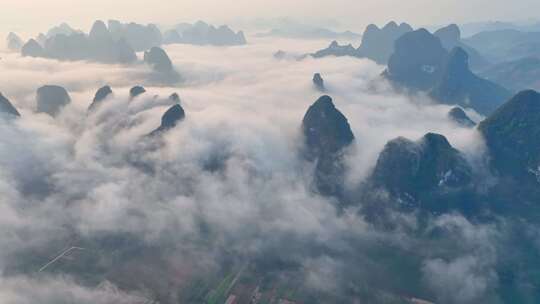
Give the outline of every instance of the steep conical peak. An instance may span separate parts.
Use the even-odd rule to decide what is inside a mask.
[[[540,94],[532,89],[520,92],[503,105],[479,125],[479,129],[484,136],[492,159],[491,163],[494,169],[503,176],[510,176],[520,181],[527,181],[540,182]]]
[[[354,140],[354,136],[352,132],[349,124],[346,118],[334,105],[331,98],[325,94],[317,100],[308,110],[303,120],[303,132],[305,137],[309,155],[313,157],[318,157],[322,155],[336,153],[348,145]]]
[[[513,97],[496,112],[491,116],[496,117],[503,114],[508,111],[514,111],[521,110],[520,114],[526,115],[527,111],[536,111],[540,109],[540,93],[534,90],[525,90],[518,93]],[[487,123],[491,118],[491,117],[486,120]]]
[[[447,188],[457,188],[466,187],[471,181],[472,169],[460,152],[452,147],[448,141],[442,134],[428,133],[416,142],[411,141],[401,137],[388,142],[380,155],[372,177],[373,182],[377,186],[385,188],[393,194],[408,200],[416,201],[422,197],[430,197],[429,193],[441,190],[445,192]]]
[[[130,89],[130,96],[132,99],[146,92],[145,88],[141,86],[135,86]]]
[[[17,51],[21,49],[24,43],[20,37],[16,34],[12,32],[11,31],[8,35],[6,40],[8,49],[12,50],[13,51]]]
[[[172,102],[178,103],[180,102],[180,98],[178,94],[176,93],[174,93],[169,96],[169,100],[174,101]]]
[[[302,128],[305,141],[304,144],[303,155],[307,160],[315,162],[314,178],[313,180],[316,191],[322,195],[339,197],[343,196],[345,175],[345,165],[343,159],[344,149],[350,145],[354,140],[354,136],[346,118],[334,105],[330,97],[325,95],[319,98],[314,104],[310,106],[303,120]]]
[[[4,113],[12,115],[18,117],[20,116],[20,114],[17,110],[7,98],[1,93],[0,94],[0,113]]]
[[[383,30],[394,30],[398,28],[398,26],[396,22],[392,21],[388,23],[383,27]]]
[[[438,30],[434,33],[434,35],[440,38],[443,43],[444,44],[449,43],[457,43],[461,38],[461,33],[459,27],[455,24],[451,24]]]
[[[110,34],[105,23],[100,20],[98,20],[94,22],[94,23],[89,34],[89,38],[100,39],[108,37],[109,37]]]
[[[178,122],[184,119],[185,117],[185,112],[183,108],[178,104],[175,104],[166,111],[163,116],[162,119],[161,127],[164,128],[172,128],[176,126]]]
[[[455,47],[450,53],[445,64],[445,73],[462,72],[470,72],[469,65],[469,57],[467,53],[463,49],[459,47]]]
[[[366,28],[364,34],[371,32],[379,31],[380,29],[377,25],[373,24],[369,24]]]
[[[94,109],[111,94],[113,93],[113,92],[110,86],[106,85],[106,86],[101,87],[96,93],[93,100],[92,104],[90,105],[88,110],[92,110]]]
[[[20,40],[20,38],[17,34],[13,32],[9,32],[7,38],[7,40],[18,39]]]
[[[153,131],[150,135],[156,135],[160,133],[164,132],[175,127],[181,121],[185,118],[185,112],[183,108],[182,108],[180,104],[175,104],[166,111],[162,117],[160,127]]]
[[[46,113],[54,117],[54,116],[58,115],[62,108],[71,102],[71,99],[67,91],[63,87],[54,85],[46,85],[37,89],[36,101],[37,99],[37,112],[42,113]]]
[[[420,142],[427,146],[428,148],[437,150],[452,149],[452,148],[445,136],[439,134],[433,133],[427,133],[427,134],[423,136]]]
[[[324,81],[320,73],[315,73],[312,80],[314,85],[316,89],[324,93],[325,89]]]
[[[152,47],[149,51],[144,52],[144,61],[152,67],[156,71],[165,73],[174,71],[173,70],[172,62],[166,52],[162,49],[158,47]]]
[[[407,32],[411,30],[404,26],[399,26],[394,22],[390,22],[381,29],[375,25],[369,25],[364,32],[361,44],[357,51],[358,52],[356,56],[368,58],[380,64],[384,65],[388,64],[388,61],[394,49],[394,45],[397,39]]]
[[[102,87],[97,91],[93,100],[95,102],[99,102],[103,100],[113,93],[113,92],[110,86],[107,85]]]
[[[396,84],[412,89],[427,90],[433,87],[439,79],[444,61],[448,53],[443,47],[440,40],[425,29],[418,30],[406,33],[396,40],[394,51],[389,60],[386,75],[389,78]]]
[[[494,83],[476,76],[469,68],[469,56],[465,50],[460,47],[455,47],[446,58],[443,65],[442,72],[436,84],[432,89],[430,93],[431,97],[440,102],[452,105],[459,105],[471,108],[477,112],[486,115],[490,114],[500,105],[509,98],[510,92],[504,88]]]
[[[400,30],[404,32],[409,32],[414,30],[412,26],[407,23],[404,22],[399,25]]]
[[[453,107],[448,113],[448,118],[459,125],[465,127],[472,127],[476,126],[476,123],[472,120],[471,120],[463,109],[459,107]]]
[[[21,52],[22,56],[27,57],[43,57],[45,54],[44,50],[40,44],[35,40],[31,39],[22,47]]]

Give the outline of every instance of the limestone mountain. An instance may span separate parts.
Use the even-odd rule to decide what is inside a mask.
[[[511,90],[517,92],[528,89],[540,90],[540,57],[535,56],[531,56],[515,60],[502,62],[491,66],[481,71],[479,75],[488,80],[498,83]]]
[[[357,48],[354,48],[351,44],[347,45],[339,45],[335,40],[326,48],[318,51],[311,55],[314,57],[319,58],[329,56],[337,56],[335,57],[347,56],[371,59],[379,64],[386,65],[390,57],[394,50],[394,45],[397,39],[406,33],[413,31],[412,27],[406,23],[398,24],[392,21],[387,24],[382,28],[380,28],[373,24],[369,25],[366,29],[362,37],[361,45]]]
[[[47,85],[40,87],[37,91],[36,99],[37,103],[37,113],[46,113],[54,117],[58,115],[62,109],[64,107],[70,103],[71,99],[67,91],[63,87],[54,85]]]
[[[461,47],[455,47],[451,52],[447,52],[439,38],[424,29],[420,29],[406,34],[396,41],[395,50],[391,57],[387,68],[383,75],[397,87],[401,89],[406,89],[413,92],[421,91],[428,92],[431,97],[438,102],[472,108],[481,114],[488,115],[508,98],[512,94],[508,90],[494,83],[478,77],[469,68],[469,55]]]
[[[36,40],[32,39],[30,39],[21,49],[21,55],[25,57],[44,57],[45,53],[43,48],[42,47]]]
[[[130,98],[133,99],[142,94],[146,92],[145,88],[141,86],[135,86],[130,89]]]
[[[464,127],[471,128],[476,126],[476,123],[468,117],[468,116],[462,108],[458,107],[453,107],[448,113],[448,118],[452,121],[459,125]]]
[[[88,36],[91,40],[98,41],[102,41],[112,39],[112,37],[110,34],[106,25],[103,21],[99,20],[96,20],[92,26]]]
[[[332,41],[330,45],[326,48],[318,51],[310,55],[315,58],[320,58],[329,56],[333,56],[338,57],[347,56],[358,57],[358,53],[356,49],[350,44],[346,45],[341,45],[336,41]]]
[[[88,35],[82,32],[69,30],[59,30],[40,39],[44,40],[41,45],[34,40],[29,41],[22,49],[22,56],[28,56],[50,58],[60,60],[67,60],[71,61],[78,60],[88,60],[106,63],[121,63],[126,64],[136,61],[137,57],[132,47],[122,38],[115,39],[109,31],[104,22],[98,20],[93,25]]]
[[[481,78],[472,73],[469,68],[468,59],[468,54],[462,49],[456,46],[447,57],[445,62],[439,79],[435,86],[430,93],[432,97],[440,102],[450,104],[456,104],[474,109],[478,112],[485,115],[489,114],[498,107],[511,96],[510,92],[504,88],[496,84]]]
[[[64,22],[59,25],[55,26],[48,30],[45,36],[48,38],[58,35],[63,35],[67,36],[71,35],[75,33],[80,33],[80,31],[76,30],[73,28],[68,24]]]
[[[493,63],[498,63],[518,60],[529,57],[537,57],[540,50],[540,31],[524,31],[513,29],[500,29],[502,30],[488,31],[481,32],[471,37],[464,39],[464,43],[474,48],[480,52],[484,58]]]
[[[20,117],[20,114],[10,101],[1,93],[0,94],[0,113],[2,113],[10,115],[17,117]]]
[[[184,44],[205,45],[227,46],[238,45],[245,45],[247,42],[244,34],[242,31],[234,32],[231,28],[226,25],[216,27],[207,23],[202,21],[199,21],[194,24],[183,23],[170,30],[168,30],[166,34],[165,43],[169,44],[180,43]]]
[[[319,98],[314,104],[310,106],[304,117],[302,125],[302,129],[304,137],[304,156],[307,160],[316,162],[314,182],[316,188],[322,194],[339,196],[343,194],[344,174],[343,154],[345,150],[354,140],[354,136],[346,118],[334,105],[331,97],[326,95]]]
[[[430,204],[434,202],[433,198],[467,188],[472,183],[472,169],[464,157],[459,151],[452,147],[446,138],[440,134],[428,133],[418,141],[414,141],[401,137],[394,139],[387,143],[380,155],[370,180],[376,188],[385,189],[393,196],[413,206],[419,206],[425,204]]]
[[[447,52],[442,45],[439,39],[424,29],[420,29],[405,34],[396,40],[394,52],[391,56],[388,63],[388,68],[383,74],[396,85],[408,88],[414,90],[429,90],[435,85],[442,73],[444,59],[446,58]]]
[[[172,93],[169,97],[168,99],[175,103],[180,103],[180,98],[178,94],[176,93]]]
[[[101,87],[96,93],[92,103],[91,104],[88,109],[88,111],[92,111],[98,108],[101,103],[108,97],[113,94],[113,92],[110,86],[106,85],[106,86]]]
[[[540,94],[532,89],[518,93],[485,120],[480,123],[479,129],[485,138],[491,159],[490,163],[495,172],[502,177],[508,177],[521,182],[526,182],[534,184],[538,187],[540,180]]]
[[[167,110],[164,114],[161,119],[161,125],[155,130],[150,133],[150,136],[155,136],[162,133],[167,131],[177,126],[178,123],[185,119],[185,112],[183,108],[182,108],[180,104],[175,104]]]
[[[12,32],[10,32],[7,37],[6,40],[7,46],[9,50],[16,51],[20,51],[24,44],[23,40],[16,34]]]
[[[172,63],[169,57],[166,52],[162,49],[158,47],[154,47],[144,53],[144,61],[149,65],[156,71],[162,73],[170,73],[174,71]]]
[[[113,40],[118,41],[122,40],[134,50],[138,52],[144,51],[156,46],[160,46],[163,42],[163,37],[161,32],[157,26],[153,24],[144,25],[132,22],[128,23],[122,23],[116,20],[109,20],[107,23],[108,30]]]
[[[409,24],[405,23],[398,25],[393,21],[386,24],[382,29],[373,24],[369,25],[366,29],[362,37],[362,41],[360,46],[358,49],[358,56],[368,58],[380,64],[386,65],[390,57],[394,50],[394,45],[397,39],[406,33],[413,31],[413,29]]]
[[[320,73],[315,73],[313,77],[313,84],[318,91],[322,92],[326,91],[325,84],[324,86],[324,81]]]
[[[456,47],[460,47],[469,55],[471,68],[475,69],[479,69],[484,68],[489,65],[489,62],[475,49],[469,46],[461,40],[461,31],[459,27],[455,24],[451,24],[447,26],[442,28],[441,28],[434,32],[434,35],[440,39],[443,46],[447,51],[450,51]]]

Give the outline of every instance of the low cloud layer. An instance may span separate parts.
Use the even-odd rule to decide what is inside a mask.
[[[0,303],[144,303],[148,298],[164,303],[178,303],[188,282],[256,264],[268,274],[279,273],[300,279],[304,288],[345,300],[365,288],[406,297],[417,296],[448,303],[474,303],[487,299],[498,301],[494,294],[498,279],[493,269],[498,255],[496,227],[473,224],[458,214],[432,220],[428,226],[434,231],[444,230],[443,236],[438,242],[411,233],[419,224],[414,215],[396,215],[397,228],[389,232],[376,229],[355,208],[338,213],[331,200],[311,192],[312,166],[297,155],[303,140],[299,128],[307,107],[320,96],[311,81],[314,72],[322,73],[328,93],[350,122],[357,141],[347,154],[349,188],[358,187],[370,173],[385,142],[400,135],[416,140],[428,132],[442,133],[471,159],[483,158],[483,143],[476,131],[460,127],[446,118],[450,106],[436,105],[424,96],[406,97],[395,93],[379,76],[383,68],[370,61],[348,58],[277,60],[272,56],[279,48],[301,54],[326,45],[327,41],[296,41],[271,39],[251,39],[251,45],[239,47],[205,47],[177,45],[166,49],[183,81],[176,87],[160,86],[148,80],[152,72],[144,65],[120,66],[23,58],[13,54],[2,54],[0,89],[22,113],[22,119],[0,122],[0,249]],[[57,118],[35,113],[35,90],[43,84],[63,85],[73,99]],[[161,116],[172,103],[166,97],[177,91],[188,117],[160,139],[145,136],[159,126]],[[115,93],[94,114],[85,112],[96,90],[108,83]],[[70,246],[85,248],[39,272],[44,265]],[[137,84],[146,86],[147,93],[129,101],[128,89]],[[407,292],[397,283],[410,275],[416,278]],[[402,255],[404,270],[385,259]]]

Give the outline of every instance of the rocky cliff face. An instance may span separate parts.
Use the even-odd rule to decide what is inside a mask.
[[[454,148],[450,144],[444,136],[428,132],[421,140],[415,142],[401,137],[388,142],[380,155],[371,178],[374,187],[385,189],[394,197],[413,206],[436,203],[432,198],[451,192],[467,188],[472,181],[472,169],[462,154]]]
[[[471,128],[476,126],[476,123],[468,117],[468,116],[462,108],[458,107],[453,107],[448,113],[448,117],[450,120],[463,127]]]
[[[428,90],[434,86],[442,73],[444,60],[447,56],[447,52],[443,47],[439,39],[424,29],[421,29],[405,34],[396,40],[394,52],[391,56],[388,63],[388,67],[385,73],[386,77],[396,84],[408,88],[415,90]]]
[[[361,44],[357,49],[350,45],[340,45],[335,41],[330,44],[330,46],[325,49],[320,50],[311,55],[316,58],[330,56],[347,56],[371,59],[379,64],[386,65],[391,55],[394,51],[394,45],[397,39],[409,32],[413,31],[412,27],[405,23],[398,25],[392,21],[384,26],[382,29],[373,24],[369,25],[366,29],[363,35]]]
[[[127,41],[121,37],[116,39],[112,36],[104,22],[100,21],[96,21],[88,35],[81,32],[69,30],[58,30],[54,32],[46,37],[42,36],[42,46],[34,40],[30,40],[22,49],[22,55],[26,56],[50,58],[61,60],[89,60],[106,63],[122,63],[124,64],[136,62],[137,57],[133,49]]]
[[[308,160],[316,163],[314,182],[315,186],[320,193],[324,195],[332,195],[339,196],[343,194],[344,174],[343,154],[345,150],[353,141],[354,137],[349,124],[346,118],[334,105],[331,98],[325,95],[319,98],[308,110],[303,119],[302,128],[305,141],[305,146],[304,155]]]
[[[485,137],[491,158],[491,165],[495,172],[501,176],[505,177],[509,177],[518,181],[540,185],[540,94],[535,91],[529,90],[520,92],[512,98],[479,125],[479,130]]]
[[[474,109],[481,114],[487,115],[492,112],[510,97],[510,92],[504,88],[494,83],[478,77],[470,71],[468,62],[469,58],[467,53],[462,49],[458,47],[453,49],[447,57],[443,66],[443,69],[439,79],[430,94],[435,99],[440,102],[450,104],[456,104]]]
[[[15,117],[20,117],[20,113],[17,110],[7,98],[0,93],[0,114],[6,114]]]
[[[63,87],[54,85],[46,85],[38,89],[36,98],[37,102],[37,112],[42,113],[46,113],[54,117],[58,115],[62,109],[64,107],[70,103],[71,99],[67,91]]]
[[[469,56],[465,50],[460,47],[455,47],[449,53],[444,47],[439,38],[423,29],[404,34],[404,35],[396,41],[395,50],[390,59],[387,70],[382,74],[399,88],[404,88],[413,92],[418,91],[428,92],[433,99],[439,102],[449,104],[455,104],[465,107],[472,108],[481,114],[488,115],[510,96],[510,92],[499,85],[476,76],[469,68]],[[438,34],[444,39],[452,40],[459,36],[459,30],[450,28]]]
[[[324,86],[324,81],[320,73],[315,73],[313,77],[313,84],[318,91],[322,92],[326,91],[325,84]]]
[[[161,125],[155,130],[150,133],[150,136],[155,136],[167,131],[177,126],[181,121],[185,119],[185,112],[183,108],[182,108],[180,104],[175,104],[166,111],[162,117],[161,121]]]
[[[174,71],[172,63],[169,57],[166,52],[162,49],[158,47],[154,47],[144,53],[144,61],[149,65],[156,71],[162,73],[170,73]]]
[[[318,51],[310,55],[315,58],[320,58],[329,56],[333,56],[340,57],[347,56],[358,57],[358,53],[356,49],[350,44],[346,45],[341,45],[336,41],[332,41],[330,45],[326,48]]]
[[[96,93],[92,103],[91,104],[88,109],[88,111],[92,111],[98,108],[101,103],[108,97],[113,94],[113,92],[110,86],[106,85],[106,86],[101,87]]]
[[[24,43],[20,37],[16,34],[12,32],[10,32],[7,37],[6,40],[7,46],[9,50],[14,51],[20,51],[24,44]]]
[[[21,55],[25,57],[44,57],[45,55],[44,49],[42,47],[36,40],[32,39],[30,39],[21,49]]]
[[[135,86],[130,89],[130,98],[133,99],[140,95],[145,93],[146,91],[144,87],[140,86]]]
[[[461,31],[459,27],[455,24],[451,24],[438,30],[434,32],[434,35],[440,39],[443,46],[447,51],[450,51],[456,47],[460,47],[469,55],[471,68],[480,69],[486,67],[489,63],[477,50],[469,46],[462,41],[461,36]]]
[[[109,20],[107,23],[111,37],[116,41],[124,40],[132,49],[138,52],[147,50],[153,47],[160,46],[163,42],[163,38],[161,32],[156,25],[152,24],[144,25],[131,22],[132,23],[122,23],[116,20]]]
[[[392,21],[384,26],[382,29],[372,24],[367,27],[362,37],[362,42],[358,50],[359,56],[371,59],[380,64],[386,65],[390,57],[394,50],[394,45],[397,39],[409,32],[413,31],[413,29],[408,23],[403,23],[398,26],[395,22]]]

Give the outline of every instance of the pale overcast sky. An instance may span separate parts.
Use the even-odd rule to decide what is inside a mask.
[[[300,20],[335,19],[355,31],[369,23],[382,23],[389,20],[406,21],[415,25],[442,24],[453,22],[500,20],[524,20],[535,17],[540,9],[540,0],[365,0],[193,0],[0,0],[0,25],[4,31],[39,31],[64,21],[83,29],[87,29],[95,19],[117,19],[125,21],[150,22],[170,24],[180,21],[191,21],[201,19],[213,22],[229,22],[242,18],[254,18],[259,17],[268,18],[288,16]]]

